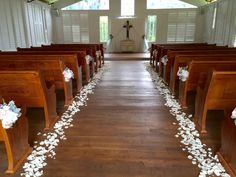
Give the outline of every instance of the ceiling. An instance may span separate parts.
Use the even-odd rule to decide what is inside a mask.
[[[202,6],[208,4],[205,0],[181,0],[181,1],[194,5],[200,7],[198,6]],[[48,4],[52,4],[59,1],[66,1],[64,0],[39,0]],[[75,1],[77,1],[75,0],[73,0]],[[78,1],[80,0],[77,0]]]

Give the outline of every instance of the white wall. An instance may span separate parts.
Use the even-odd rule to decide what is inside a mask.
[[[215,43],[218,45],[227,45],[231,47],[236,46],[236,1],[234,0],[218,0],[218,1],[209,5],[204,8],[205,16],[205,23],[204,28],[205,30],[204,41],[210,43]],[[216,18],[215,28],[212,27],[214,10],[215,8],[217,9]]]
[[[200,13],[198,9],[190,9],[168,10],[146,10],[146,0],[135,0],[135,14],[136,18],[132,19],[128,19],[133,26],[130,31],[130,38],[135,40],[136,46],[136,51],[141,51],[141,47],[142,35],[145,34],[145,20],[148,15],[157,15],[157,41],[155,42],[162,43],[167,43],[168,16],[169,12],[189,11],[197,11],[196,26],[196,31],[195,42],[202,42],[202,22],[203,14]],[[122,27],[125,23],[127,19],[119,19],[120,13],[120,0],[110,0],[110,10],[88,11],[76,11],[70,12],[66,11],[65,13],[76,13],[80,14],[83,13],[88,14],[89,20],[89,25],[88,23],[89,29],[90,43],[95,42],[99,42],[99,16],[108,16],[110,27],[109,32],[114,36],[113,40],[115,48],[115,52],[120,52],[120,41],[126,39],[126,31]],[[56,43],[61,43],[66,42],[63,40],[62,17],[62,11],[59,16],[53,15],[54,28],[53,33],[54,35],[52,40]],[[63,2],[55,4],[54,8],[61,9]]]
[[[27,4],[26,0],[0,0],[0,25],[1,23],[0,30],[0,50],[14,50],[18,47],[38,46],[38,45],[51,43],[52,39],[52,20],[50,10],[50,6],[40,2],[36,1]]]

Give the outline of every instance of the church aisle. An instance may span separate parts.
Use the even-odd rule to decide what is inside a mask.
[[[177,126],[173,125],[174,119],[169,113],[169,109],[164,104],[164,100],[155,88],[149,74],[146,70],[143,61],[115,61],[109,62],[110,68],[104,75],[102,79],[96,87],[93,95],[89,95],[88,106],[82,107],[73,123],[74,127],[67,129],[66,134],[67,140],[61,141],[59,145],[56,149],[56,159],[46,159],[47,165],[44,169],[44,177],[191,177],[198,176],[199,170],[197,166],[193,166],[190,160],[187,159],[187,154],[181,150],[179,140],[175,137]],[[12,176],[18,176],[18,173]]]
[[[197,167],[192,165],[190,160],[188,160],[185,153],[181,151],[180,144],[174,136],[176,132],[176,127],[172,124],[173,120],[170,115],[168,109],[163,105],[164,101],[154,88],[153,84],[148,73],[145,69],[143,62],[131,61],[124,61],[122,62],[110,62],[110,69],[103,77],[101,82],[97,85],[94,95],[90,96],[87,107],[83,107],[79,113],[73,128],[69,129],[66,133],[68,139],[61,144],[56,150],[56,160],[47,160],[48,164],[45,169],[44,176],[49,177],[148,177],[172,177],[182,176],[181,177],[197,176],[198,172]]]

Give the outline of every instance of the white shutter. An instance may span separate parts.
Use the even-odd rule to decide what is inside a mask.
[[[72,40],[72,36],[71,21],[70,14],[66,13],[63,13],[62,17],[63,23],[63,29],[64,41],[65,43],[73,41]]]
[[[234,26],[234,38],[233,41],[234,39],[233,46],[236,47],[236,14],[235,16],[235,20],[234,23],[235,21]]]
[[[176,36],[176,42],[181,42],[185,41],[185,24],[183,23],[179,23],[178,22],[177,27],[176,31],[177,29]]]
[[[169,13],[168,20],[168,25],[167,42],[171,42],[171,43],[175,42],[179,43],[184,42],[193,42],[195,38],[195,30],[196,16],[196,12],[194,11],[187,11],[185,12],[178,12],[172,13],[174,12]]]
[[[80,15],[78,14],[71,14],[71,21],[72,25],[71,23],[72,33],[72,41],[74,42],[78,42],[82,41],[80,39],[80,34],[81,36],[80,31],[81,31],[80,28]]]
[[[195,28],[195,24],[194,23],[190,24],[192,23],[188,23],[186,26],[186,30],[185,41],[188,42],[193,42],[194,40]]]
[[[222,1],[218,3],[217,16],[216,24],[215,28],[216,28],[215,38],[215,42],[219,45],[223,45],[224,42],[225,28],[227,24],[226,25],[227,19],[226,21],[227,17],[228,5],[228,1]]]
[[[176,40],[176,24],[168,24],[168,28],[167,41],[170,42],[175,42]]]
[[[81,42],[84,43],[89,43],[89,35],[88,20],[88,14],[80,14],[80,18],[81,34]]]
[[[68,11],[63,11],[62,13],[62,17],[63,31],[64,43],[79,43],[77,42],[85,43],[89,43],[89,37],[88,18],[88,14],[81,13],[81,14],[77,12],[76,13]]]

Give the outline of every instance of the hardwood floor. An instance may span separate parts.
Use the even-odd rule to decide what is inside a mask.
[[[95,89],[95,94],[89,96],[88,106],[82,108],[74,121],[74,127],[66,130],[67,141],[61,141],[59,145],[56,149],[56,159],[47,159],[47,165],[44,169],[44,177],[193,177],[198,176],[199,170],[197,166],[192,165],[191,161],[187,159],[187,153],[181,150],[179,139],[174,136],[176,134],[178,126],[173,124],[174,118],[169,114],[169,110],[164,104],[164,99],[154,87],[148,72],[145,69],[143,61],[114,61],[109,62],[110,70],[106,72],[102,79]],[[203,137],[204,141],[214,149],[219,146],[219,132],[213,133],[210,141],[208,137]],[[7,164],[6,158],[4,155],[0,160],[0,176],[4,176],[3,174]],[[11,176],[20,176],[21,167],[16,174]],[[5,151],[2,145],[0,151]],[[30,138],[37,138],[35,136]]]

